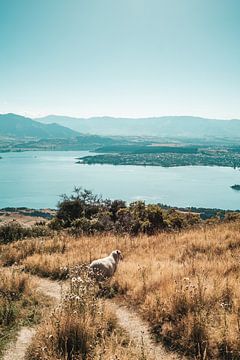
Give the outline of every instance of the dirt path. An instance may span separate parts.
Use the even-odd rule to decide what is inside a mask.
[[[16,342],[10,343],[9,347],[4,356],[3,355],[3,360],[22,360],[24,359],[27,347],[29,346],[34,335],[36,331],[36,329],[34,328],[22,327],[17,336]]]
[[[24,360],[25,358],[26,351],[28,347],[31,343],[32,339],[36,332],[36,327],[22,327],[18,333],[15,341],[10,343],[4,355],[3,356],[3,360]],[[59,302],[61,298],[61,295],[64,290],[64,286],[59,282],[41,278],[32,277],[36,279],[38,291],[47,296],[53,299],[53,306],[56,306]]]
[[[144,350],[144,354],[148,360],[182,360],[185,358],[179,356],[174,353],[167,352],[162,345],[156,343],[151,339],[149,327],[137,314],[125,306],[121,306],[110,300],[106,300],[105,303],[108,308],[116,315],[119,325],[127,332],[136,345],[138,347]],[[28,328],[24,327],[20,331],[15,342],[10,344],[9,348],[5,354],[2,360],[23,360],[27,349],[30,344],[32,339],[36,332],[36,328]],[[58,304],[66,286],[58,282],[36,277],[38,291],[52,298],[54,305]]]
[[[182,360],[186,358],[182,357],[174,353],[168,352],[165,349],[161,344],[156,344],[152,339],[150,334],[150,330],[148,324],[143,321],[134,311],[130,310],[125,306],[121,306],[109,300],[106,303],[108,308],[116,315],[119,325],[129,334],[131,338],[134,342],[139,348],[143,349],[145,355],[147,359],[162,360]]]
[[[35,277],[37,283],[37,287],[38,291],[45,295],[53,299],[55,305],[60,302],[62,294],[66,290],[67,284],[62,282],[55,281],[44,278]]]

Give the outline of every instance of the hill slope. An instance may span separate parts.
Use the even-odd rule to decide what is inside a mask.
[[[0,117],[0,136],[4,137],[25,138],[23,137],[40,138],[48,139],[55,138],[68,138],[75,137],[79,135],[79,133],[73,130],[55,123],[43,124],[37,121],[21,116],[14,114],[2,114]]]
[[[167,137],[183,137],[190,138],[221,137],[236,138],[240,137],[240,120],[221,120],[187,116],[172,116],[134,119],[128,118],[98,117],[93,117],[88,119],[68,117],[64,116],[51,115],[37,120],[46,124],[54,122],[80,132],[102,135],[123,135],[142,136],[140,135]]]

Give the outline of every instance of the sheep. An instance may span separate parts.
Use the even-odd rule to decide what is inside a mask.
[[[123,257],[121,251],[117,250],[115,250],[108,256],[107,257],[95,260],[90,264],[90,269],[92,274],[95,278],[95,279],[99,281],[106,280],[107,278],[111,278],[115,272],[117,268],[118,262],[123,259]]]

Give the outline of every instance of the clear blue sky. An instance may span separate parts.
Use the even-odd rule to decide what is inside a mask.
[[[185,115],[196,115],[220,118],[240,118],[240,0],[0,0],[0,113],[13,112],[35,116],[52,113],[83,116],[102,115],[128,116]]]

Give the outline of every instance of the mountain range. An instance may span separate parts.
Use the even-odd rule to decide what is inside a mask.
[[[94,117],[86,119],[82,118],[77,118],[65,116],[50,115],[45,117],[39,118],[37,120],[42,123],[47,124],[54,123],[71,128],[71,129],[79,132],[99,135],[140,136],[174,137],[191,138],[240,138],[240,120],[222,120],[188,116],[169,116],[161,117],[141,118],[137,119],[129,118],[99,117]]]
[[[77,137],[75,136],[81,135],[76,131],[56,123],[46,124],[19,115],[13,114],[0,114],[0,136],[4,137],[23,138],[29,138],[50,139],[61,138],[63,139]]]
[[[221,120],[187,116],[170,116],[150,118],[141,118],[137,119],[129,118],[97,117],[88,118],[88,119],[54,115],[49,116],[36,119],[29,118],[14,114],[2,114],[0,117],[0,137],[26,138],[49,139],[69,139],[78,137],[85,134],[100,136],[142,136],[174,138],[197,139],[240,139],[240,120]]]

